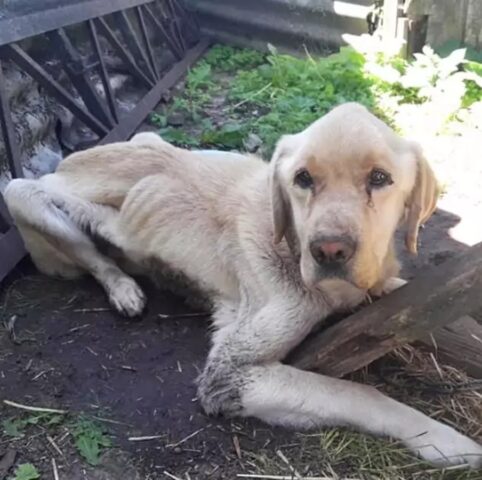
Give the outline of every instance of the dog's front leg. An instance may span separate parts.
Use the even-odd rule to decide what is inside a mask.
[[[242,312],[236,323],[224,327],[215,334],[213,347],[208,358],[208,362],[199,382],[199,393],[201,401],[208,412],[257,417],[269,423],[300,428],[331,426],[346,426],[377,435],[388,436],[401,440],[410,448],[427,460],[443,465],[467,463],[474,467],[482,465],[482,447],[465,436],[417,411],[380,393],[374,388],[343,380],[335,379],[304,371],[279,363],[284,356],[310,329],[310,312],[302,305],[291,305],[284,299],[277,299],[253,315],[242,318]]]

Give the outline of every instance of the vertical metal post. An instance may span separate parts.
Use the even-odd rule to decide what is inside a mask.
[[[155,75],[157,80],[159,79],[159,73],[155,61],[146,26],[143,12],[141,6],[136,6],[136,13],[138,21],[147,53],[148,60]]]
[[[99,68],[100,76],[103,86],[105,95],[110,112],[115,122],[118,123],[118,115],[114,97],[111,87],[105,64],[100,47],[96,27],[92,19],[89,19],[87,23],[94,53],[99,63]]]
[[[5,79],[1,61],[0,62],[0,122],[6,151],[7,159],[12,177],[13,178],[23,177],[23,169],[20,160],[20,153],[15,136],[15,131],[12,122],[8,96],[7,95]]]

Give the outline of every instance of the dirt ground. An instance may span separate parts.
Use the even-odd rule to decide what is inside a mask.
[[[257,421],[209,418],[202,412],[196,398],[195,379],[203,365],[209,345],[209,316],[195,314],[178,298],[143,283],[149,298],[148,309],[138,322],[122,319],[111,310],[100,287],[90,278],[74,281],[59,281],[39,275],[27,259],[4,284],[0,299],[0,320],[14,329],[13,333],[0,325],[0,398],[26,405],[66,409],[74,415],[87,414],[102,424],[112,439],[113,448],[106,449],[98,466],[91,467],[78,455],[68,423],[54,427],[34,425],[27,427],[23,436],[13,438],[0,429],[0,459],[9,450],[16,453],[16,464],[33,463],[45,479],[54,478],[51,460],[55,458],[60,480],[236,479],[237,475],[249,472],[290,475],[290,468],[282,458],[287,457],[291,466],[303,474],[336,476],[324,466],[335,465],[337,474],[355,473],[364,478],[378,478],[369,471],[359,472],[350,458],[342,458],[333,463],[330,450],[316,435],[312,437],[281,429],[270,428]],[[482,169],[478,154],[481,144],[480,129],[460,136],[422,138],[439,174],[444,180],[446,192],[438,210],[422,231],[419,257],[411,258],[403,254],[403,276],[408,279],[429,265],[436,265],[482,239],[480,186],[482,182]],[[2,401],[0,405],[1,420],[22,416],[22,410],[6,406]],[[439,473],[400,477],[398,473],[386,478],[450,478]],[[394,389],[389,392],[404,401],[410,401],[412,391]],[[0,480],[14,474],[12,469],[3,469],[0,460]],[[369,369],[375,376],[384,359]],[[481,479],[481,475],[476,472],[462,478]],[[444,419],[444,411],[431,413]],[[384,390],[387,386],[379,381],[375,383]]]
[[[194,381],[203,364],[208,347],[209,317],[177,317],[191,312],[180,299],[145,285],[149,295],[148,310],[139,322],[120,318],[110,310],[101,288],[91,279],[75,281],[57,281],[38,274],[28,262],[24,262],[5,288],[1,299],[3,321],[15,317],[15,343],[5,329],[0,335],[0,398],[25,404],[66,409],[110,420],[104,423],[113,438],[115,449],[108,452],[99,467],[92,469],[79,459],[68,436],[56,432],[62,455],[57,460],[63,480],[91,479],[120,480],[171,478],[165,472],[180,478],[216,478],[234,479],[238,473],[260,468],[259,455],[275,456],[276,450],[287,451],[298,469],[316,469],[316,465],[306,462],[298,434],[279,429],[272,429],[253,421],[232,421],[205,417],[197,403]],[[437,264],[467,247],[447,234],[459,221],[455,215],[438,210],[423,232],[420,257],[405,261],[405,276],[409,277],[428,264]],[[51,456],[60,456],[45,438],[47,434],[41,430],[34,435],[14,440],[0,434],[0,454],[8,447],[17,451],[20,462],[33,462],[39,470],[51,474]],[[0,411],[2,418],[20,413],[2,404]],[[154,436],[161,436],[153,440],[129,441],[129,437]]]

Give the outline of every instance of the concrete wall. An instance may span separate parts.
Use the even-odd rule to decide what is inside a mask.
[[[415,17],[421,15],[428,15],[427,43],[436,48],[448,41],[455,41],[462,45],[471,46],[478,50],[482,50],[482,0],[412,0],[408,2],[407,12],[408,16]]]
[[[282,50],[303,53],[305,45],[312,53],[336,48],[345,43],[345,34],[357,35],[368,32],[366,18],[373,0],[345,0],[341,1],[327,0],[184,0],[197,12],[203,31],[221,41],[266,49],[267,42],[273,44]]]

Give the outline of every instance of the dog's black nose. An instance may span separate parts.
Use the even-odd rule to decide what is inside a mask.
[[[337,264],[342,265],[349,261],[354,255],[356,248],[356,243],[350,236],[323,236],[313,240],[310,244],[310,251],[314,259],[319,265],[330,264]]]

